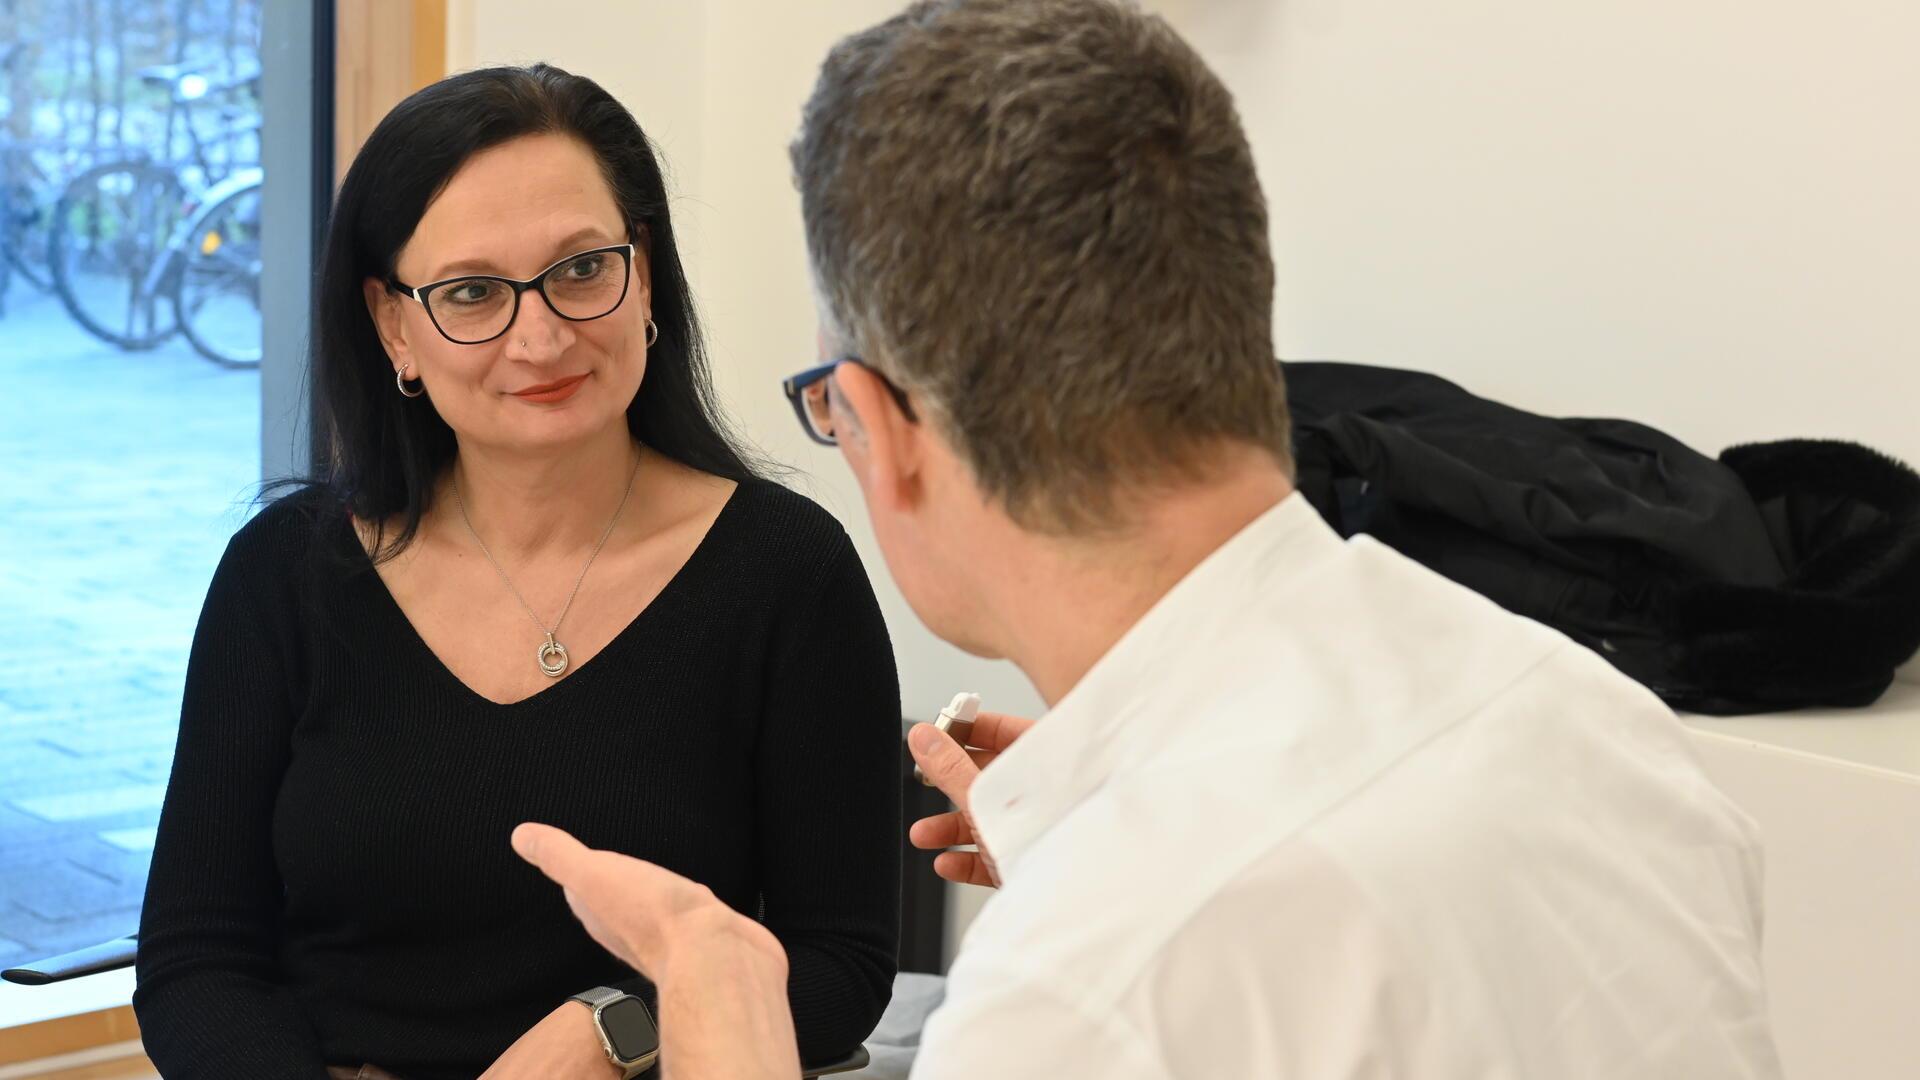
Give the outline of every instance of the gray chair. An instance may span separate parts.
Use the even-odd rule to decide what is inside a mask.
[[[128,936],[1,971],[0,978],[20,985],[39,986],[132,966],[136,955],[136,936]]]

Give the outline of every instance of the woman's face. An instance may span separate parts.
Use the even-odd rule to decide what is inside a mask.
[[[458,344],[444,336],[423,306],[370,278],[364,284],[366,300],[394,369],[406,364],[430,396],[416,404],[433,407],[465,442],[513,450],[534,450],[578,443],[619,424],[643,381],[646,363],[646,326],[651,310],[650,277],[643,244],[637,244],[625,296],[608,316],[573,322],[556,314],[536,289],[525,291],[506,333],[480,344]],[[410,287],[473,274],[526,280],[571,255],[635,240],[592,151],[573,137],[547,134],[519,138],[476,154],[463,165],[426,211],[396,260],[394,277]],[[568,287],[562,275],[589,276],[597,263],[565,265],[548,280],[556,298]],[[488,285],[476,283],[434,300],[436,308],[486,295]],[[618,275],[618,254],[609,272]]]

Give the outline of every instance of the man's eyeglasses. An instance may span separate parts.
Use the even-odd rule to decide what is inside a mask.
[[[840,365],[850,363],[864,367],[885,385],[909,421],[917,420],[906,393],[856,356],[843,356],[789,377],[783,381],[783,389],[802,427],[813,441],[826,446],[836,446],[837,442],[832,423],[829,396],[830,378]]]
[[[622,304],[630,283],[634,243],[592,249],[562,258],[530,279],[520,280],[488,275],[468,275],[412,287],[390,278],[390,287],[421,304],[438,330],[450,341],[459,344],[480,344],[499,338],[511,326],[525,291],[537,290],[554,313],[571,321],[590,321],[610,314]]]

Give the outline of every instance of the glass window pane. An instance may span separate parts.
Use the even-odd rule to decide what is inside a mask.
[[[261,475],[261,0],[0,0],[0,492],[0,968],[133,932],[168,772],[189,645],[208,580],[229,536],[246,518]]]

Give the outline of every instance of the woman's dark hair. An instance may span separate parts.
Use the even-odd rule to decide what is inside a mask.
[[[329,441],[321,482],[346,510],[375,529],[374,561],[390,558],[410,544],[430,503],[436,478],[456,454],[455,434],[427,401],[406,399],[395,389],[393,369],[365,304],[363,281],[391,279],[397,258],[430,203],[473,154],[521,136],[552,133],[576,137],[591,149],[650,266],[654,322],[659,326],[642,386],[627,410],[628,430],[648,447],[693,468],[741,482],[757,475],[731,437],[714,398],[703,341],[672,232],[662,172],[649,141],[632,115],[597,83],[551,65],[496,67],[455,74],[415,93],[396,106],[372,132],[347,173],[332,211],[317,288],[311,367],[320,430]]]

